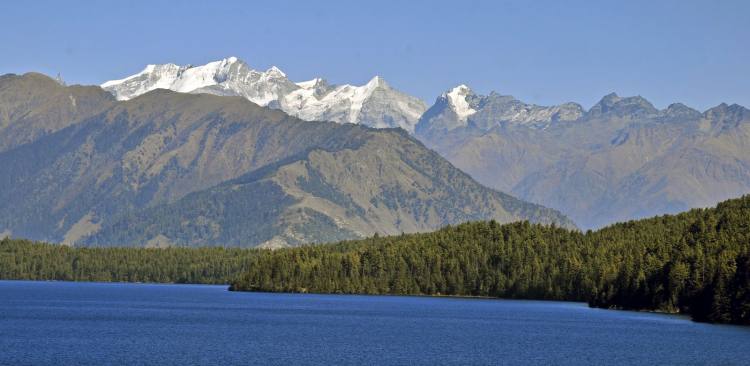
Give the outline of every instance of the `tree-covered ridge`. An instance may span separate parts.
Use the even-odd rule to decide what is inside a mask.
[[[475,222],[447,228],[431,233],[369,239],[326,246],[313,246],[284,250],[260,252],[251,259],[250,270],[231,286],[235,290],[300,292],[483,296],[512,298],[588,301],[592,306],[689,313],[697,320],[745,324],[750,324],[750,196],[720,203],[716,209],[698,209],[674,216],[666,216],[614,225],[598,231],[584,233],[553,227],[523,223],[500,225],[494,222]]]
[[[0,242],[0,279],[127,282],[186,283],[215,284],[225,284],[235,279],[237,275],[248,269],[249,257],[255,255],[255,251],[236,249],[214,248],[169,248],[163,249],[141,248],[79,248],[4,238]]]
[[[179,248],[157,249],[131,248],[74,248],[6,239],[0,241],[0,279],[230,283],[233,290],[250,291],[477,296],[513,298],[586,301],[597,307],[681,312],[701,321],[750,324],[750,196],[720,203],[716,208],[692,210],[686,213],[618,224],[593,232],[582,232],[525,222],[501,225],[493,221],[468,223],[429,233],[385,237],[276,250],[205,248],[197,249]]]

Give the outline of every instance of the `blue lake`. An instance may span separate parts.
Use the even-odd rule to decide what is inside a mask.
[[[347,364],[394,364],[417,365],[460,364],[470,365],[491,364],[723,364],[750,365],[750,328],[695,323],[684,317],[646,313],[592,309],[580,303],[416,297],[310,295],[230,292],[223,286],[0,281],[0,365],[205,364],[320,365]]]

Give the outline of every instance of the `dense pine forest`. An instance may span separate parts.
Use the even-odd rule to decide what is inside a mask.
[[[237,275],[248,269],[249,257],[255,255],[255,251],[239,249],[211,248],[175,248],[157,249],[135,248],[74,248],[66,246],[31,242],[24,240],[6,239],[0,240],[0,279],[120,282],[192,283],[205,284],[226,284],[236,279]]]
[[[698,321],[750,324],[750,196],[724,202],[711,209],[697,209],[684,213],[618,224],[593,232],[582,233],[552,226],[533,225],[526,222],[502,225],[492,221],[468,223],[429,233],[384,237],[272,251],[213,248],[199,249],[72,248],[7,239],[0,241],[0,279],[11,279],[231,283],[230,290],[247,291],[480,296],[512,298],[586,301],[597,307],[689,313]]]

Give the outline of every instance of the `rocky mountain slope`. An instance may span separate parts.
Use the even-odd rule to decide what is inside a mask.
[[[417,136],[458,167],[486,185],[562,211],[584,228],[595,228],[615,222],[713,205],[717,202],[750,192],[750,111],[739,105],[721,105],[701,113],[679,103],[660,111],[642,97],[620,97],[615,94],[607,95],[587,112],[575,103],[546,107],[525,104],[512,97],[494,94],[479,97],[465,87],[459,87],[443,95],[423,116],[416,128]],[[451,100],[450,94],[460,95],[458,104]]]
[[[244,98],[155,90],[121,103],[104,97],[101,111],[53,132],[39,135],[32,141],[0,153],[0,171],[12,173],[0,176],[0,233],[69,244],[168,245],[200,245],[281,246],[371,235],[430,230],[443,225],[474,219],[494,218],[503,222],[526,219],[572,227],[572,223],[556,211],[523,202],[484,187],[402,131],[391,129],[376,130],[358,125],[303,121],[276,110],[260,107]],[[51,104],[47,113],[56,116],[69,109],[68,104]],[[12,127],[19,119],[2,122]],[[14,95],[12,87],[8,87],[5,95]],[[36,74],[19,78],[39,78]],[[3,98],[0,105],[11,104]]]
[[[191,194],[172,204],[160,206],[117,220],[83,243],[99,245],[138,242],[156,244],[203,246],[219,243],[240,246],[278,247],[383,234],[421,232],[453,223],[477,220],[490,217],[505,222],[526,218],[540,222],[555,222],[559,225],[573,225],[551,210],[527,204],[512,197],[480,186],[469,177],[404,133],[392,130],[377,131],[356,129],[356,136],[350,136],[346,145],[335,148],[315,148],[206,190]]]
[[[294,83],[278,68],[273,67],[265,71],[255,71],[244,62],[233,57],[199,66],[180,66],[173,64],[149,65],[141,72],[123,79],[105,82],[101,86],[121,100],[127,100],[152,90],[161,88],[181,92],[241,96],[257,104],[282,110],[291,115],[310,121],[329,121],[360,124],[377,128],[400,127],[413,132],[414,126],[426,107],[421,100],[395,90],[377,75],[364,86],[342,85],[330,85],[323,79]]]

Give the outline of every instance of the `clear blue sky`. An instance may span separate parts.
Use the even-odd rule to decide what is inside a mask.
[[[661,108],[677,100],[702,110],[722,102],[750,105],[750,1],[424,1],[205,1],[103,1],[99,2],[26,0],[0,3],[0,74],[37,71],[53,75],[59,71],[69,83],[96,84],[138,72],[148,63],[198,64],[234,55],[260,70],[276,64],[295,82],[321,76],[335,83],[364,83],[377,73],[398,88],[432,103],[438,93],[463,82],[482,94],[493,90],[535,103],[548,104],[576,101],[588,108],[611,90],[621,95],[642,95]]]

